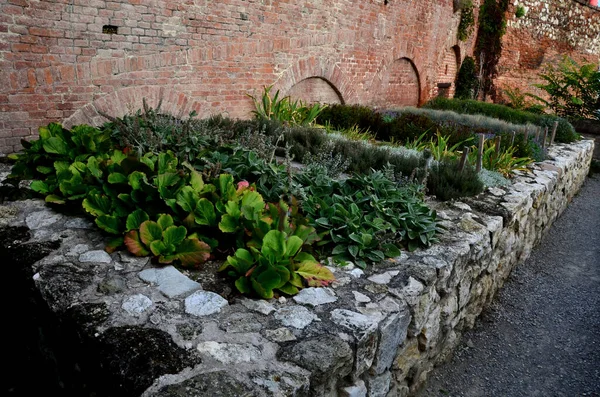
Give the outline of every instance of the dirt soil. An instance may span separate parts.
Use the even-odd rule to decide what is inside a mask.
[[[490,309],[485,312],[474,328],[463,336],[462,342],[451,361],[437,368],[430,374],[428,384],[417,397],[522,397],[561,397],[600,396],[600,174],[587,179],[584,186],[527,261],[516,268]]]

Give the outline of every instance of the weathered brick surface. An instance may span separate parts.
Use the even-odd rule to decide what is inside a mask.
[[[518,88],[522,91],[544,96],[544,92],[532,86],[543,81],[538,76],[548,64],[556,64],[565,56],[569,56],[579,62],[591,62],[596,64],[600,62],[600,8],[590,6],[588,1],[578,0],[554,0],[550,1],[530,0],[520,0],[519,4],[525,5],[527,11],[525,17],[515,18],[515,5],[511,4],[508,14],[508,28],[503,40],[503,53],[499,66],[499,76],[496,84],[501,88]]]
[[[168,92],[171,97],[163,99],[163,107],[182,114],[195,107],[201,116],[223,112],[235,117],[247,117],[252,104],[246,93],[261,94],[263,85],[271,85],[285,93],[302,92],[309,100],[311,95],[351,103],[374,103],[393,106],[427,100],[436,84],[439,54],[456,44],[455,33],[459,17],[453,13],[452,1],[422,2],[414,0],[395,0],[386,5],[382,0],[356,1],[341,0],[283,1],[262,0],[188,1],[156,0],[151,2],[133,1],[108,1],[21,0],[0,2],[0,121],[5,140],[0,147],[2,153],[20,149],[14,138],[28,130],[30,135],[35,135],[40,124],[67,119],[67,124],[102,121],[97,109],[118,115],[138,106],[143,95]],[[105,25],[117,26],[118,34],[102,33]],[[414,65],[414,71],[402,69],[400,58]],[[380,82],[389,80],[399,88],[391,90]],[[407,79],[407,95],[398,82],[403,78]]]
[[[36,136],[38,125],[65,120],[67,124],[102,121],[97,111],[120,115],[136,108],[144,95],[165,93],[163,108],[182,115],[195,108],[201,117],[220,112],[235,117],[247,117],[253,104],[246,94],[260,95],[263,86],[273,85],[285,94],[298,92],[310,99],[323,97],[341,102],[393,106],[422,103],[437,93],[437,87],[450,59],[448,55],[454,46],[459,46],[461,58],[471,53],[473,40],[458,44],[455,36],[460,14],[454,13],[452,0],[426,2],[414,0],[394,0],[385,5],[383,0],[314,0],[301,2],[288,0],[225,0],[217,2],[201,0],[179,1],[170,0],[128,1],[5,0],[0,2],[0,140],[0,154],[20,149],[18,136]],[[552,0],[559,3],[568,1],[585,11],[583,18],[598,16],[593,9],[570,0]],[[103,26],[117,26],[117,34],[103,33]],[[572,52],[579,54],[586,49],[578,41]],[[158,96],[149,103],[156,105]],[[504,73],[501,78],[514,78]],[[509,43],[511,51],[518,47]],[[502,65],[511,69],[510,62]]]
[[[288,95],[293,98],[297,98],[307,103],[311,103],[338,104],[343,103],[340,93],[337,92],[337,89],[324,79],[316,77],[311,77],[297,83],[289,90]]]

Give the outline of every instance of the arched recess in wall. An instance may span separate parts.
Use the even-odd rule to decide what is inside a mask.
[[[390,64],[387,71],[382,78],[381,95],[376,95],[381,100],[375,100],[378,107],[390,106],[418,106],[420,98],[421,85],[419,74],[415,65],[409,58],[404,57],[396,60]]]
[[[143,100],[145,99],[148,106],[152,108],[156,109],[160,102],[160,112],[183,118],[187,117],[192,110],[201,115],[201,104],[193,100],[185,94],[163,87],[155,86],[138,86],[134,87],[127,87],[101,97],[82,107],[62,122],[63,126],[70,128],[75,125],[86,124],[97,126],[101,125],[108,120],[100,114],[103,113],[113,117],[120,117],[143,108]]]
[[[314,89],[314,95],[321,89],[327,94],[329,98],[334,99],[332,94],[335,93],[338,98],[336,103],[354,103],[357,99],[357,95],[350,80],[346,79],[340,68],[335,61],[326,58],[322,58],[312,57],[300,59],[290,66],[274,84],[273,90],[280,90],[282,94],[293,96],[295,92],[305,88]]]
[[[336,87],[328,80],[319,76],[313,76],[300,81],[293,85],[288,92],[289,96],[294,99],[299,99],[306,103],[343,104],[345,103],[342,95]]]
[[[454,96],[455,88],[455,83],[461,57],[460,52],[460,47],[456,45],[446,49],[444,53],[444,57],[437,71],[437,96],[451,98]]]

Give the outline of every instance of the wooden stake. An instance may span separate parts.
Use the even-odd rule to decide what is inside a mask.
[[[549,146],[552,146],[554,141],[558,125],[558,121],[555,121],[553,127],[551,138]]]
[[[470,151],[470,148],[466,146],[463,148],[463,152],[460,161],[459,166],[459,170],[462,172],[464,168],[467,161],[468,156]]]
[[[480,134],[479,139],[478,149],[478,153],[476,167],[476,172],[480,172],[482,167],[482,160],[484,147],[484,143],[485,139],[484,134]]]
[[[540,127],[536,127],[535,141],[539,143],[540,129]]]
[[[529,128],[528,126],[527,126],[524,133],[524,139],[526,143],[528,142]]]
[[[542,149],[545,150],[546,148],[547,139],[548,133],[548,127],[545,127],[544,134],[543,133]]]
[[[501,138],[500,136],[496,136],[495,141],[495,150],[497,155],[499,155],[500,154]]]
[[[510,146],[512,147],[514,144],[516,133],[516,131],[512,131],[511,134],[511,139]]]

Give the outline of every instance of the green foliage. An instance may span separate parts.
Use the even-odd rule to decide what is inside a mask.
[[[375,142],[375,134],[371,133],[368,128],[366,130],[362,130],[357,126],[355,125],[347,128],[335,129],[330,126],[328,121],[325,126],[325,130],[329,133],[336,133],[343,136],[350,140]]]
[[[474,59],[468,56],[463,61],[458,72],[454,97],[458,99],[472,99],[475,97],[479,82],[477,76],[477,72]]]
[[[498,73],[497,66],[501,56],[502,48],[502,38],[506,29],[506,14],[509,4],[509,0],[483,0],[479,10],[479,23],[475,48],[475,53],[481,66],[481,78],[480,87],[483,100],[489,95],[495,100],[496,94],[493,82]]]
[[[385,122],[381,114],[368,107],[359,105],[340,105],[337,104],[329,106],[323,110],[317,118],[317,122],[322,125],[326,125],[330,128],[340,131],[356,128],[360,131],[371,131],[379,139],[379,132]]]
[[[530,95],[537,99],[559,116],[569,119],[593,119],[600,120],[600,73],[599,66],[595,64],[587,64],[581,65],[566,56],[558,66],[548,65],[545,71],[539,75],[546,83],[534,85],[543,90],[549,95],[550,99],[546,100],[538,96]]]
[[[475,139],[472,137],[468,138],[451,146],[449,144],[449,138],[445,137],[438,133],[435,139],[431,139],[427,148],[429,149],[434,159],[439,161],[445,158],[456,158],[456,152],[461,149],[471,141]]]
[[[412,176],[418,180],[424,180],[425,174],[424,163],[421,153],[391,146],[374,145],[364,141],[356,141],[348,140],[339,135],[325,133],[323,129],[306,127],[276,128],[271,125],[265,130],[261,125],[244,123],[244,128],[250,128],[270,134],[284,135],[285,144],[290,146],[291,156],[305,163],[321,152],[331,158],[342,158],[348,160],[348,168],[346,173],[367,174],[372,170],[383,170],[390,165],[396,173],[405,177]],[[418,128],[415,124],[410,136],[421,136],[426,128],[431,128],[427,136],[435,137],[434,123],[427,116],[414,115],[410,112],[419,110],[411,109],[407,111],[408,116],[397,121],[399,112],[391,112],[393,126],[386,126],[384,133],[389,135],[393,127],[399,130],[406,127],[402,121],[412,117],[414,121],[422,121]],[[472,136],[471,127],[461,126],[455,123],[438,124],[446,130],[452,136],[448,143],[454,145]],[[331,109],[337,109],[343,117],[337,119],[342,120],[347,116],[355,113],[340,105],[335,105],[326,109],[332,116],[337,117],[335,112],[330,112]],[[447,173],[448,185],[461,184],[460,176]],[[293,191],[294,195],[302,195],[302,191],[288,182],[288,192]],[[374,120],[382,120],[382,114],[369,110],[369,114],[374,115]],[[367,115],[366,108],[349,107],[359,109],[360,114]],[[266,194],[258,183],[257,187],[261,194]],[[275,178],[269,177],[269,180],[278,181],[280,177]],[[240,179],[251,180],[240,175]],[[241,127],[228,127],[237,130]],[[430,190],[431,195],[436,193]],[[351,118],[352,123],[356,120]]]
[[[429,143],[426,139],[430,131],[426,130],[418,137],[412,140],[406,140],[403,145],[403,146],[407,148],[412,149],[419,151],[423,151],[424,150],[428,147]],[[394,142],[394,140],[392,137],[392,142]]]
[[[464,100],[440,98],[435,98],[424,105],[424,108],[443,110],[447,110],[462,114],[481,115],[501,120],[513,124],[503,128],[505,132],[515,131],[520,134],[524,132],[525,128],[529,128],[530,134],[533,132],[531,126],[526,126],[527,123],[542,128],[547,127],[552,128],[555,121],[559,121],[555,141],[563,143],[570,143],[580,138],[571,124],[565,119],[550,115],[541,115],[515,109],[502,105],[471,100]],[[519,156],[528,155],[523,153],[517,153]],[[499,130],[489,132],[499,132]]]
[[[378,262],[387,257],[399,255],[398,246],[403,245],[410,249],[428,245],[435,241],[435,235],[438,230],[435,220],[435,213],[426,207],[417,193],[408,186],[400,186],[380,172],[372,172],[368,175],[356,176],[339,181],[331,179],[318,169],[310,167],[306,172],[298,175],[300,181],[305,183],[308,194],[302,205],[312,224],[323,238],[319,245],[331,248],[335,259],[341,262],[351,261],[364,268],[368,262]]]
[[[443,201],[454,199],[467,196],[473,196],[482,192],[484,187],[482,181],[479,179],[475,170],[471,165],[467,164],[462,171],[459,169],[458,160],[448,160],[444,162],[434,162],[431,167],[430,173],[427,179],[427,186],[430,191],[434,191],[437,198]]]
[[[466,41],[472,33],[475,20],[474,19],[474,6],[472,0],[460,0],[460,7],[461,13],[460,20],[457,32],[457,38],[461,41]]]
[[[255,117],[261,119],[274,120],[292,125],[299,125],[306,126],[314,124],[316,119],[326,106],[325,105],[315,104],[309,107],[300,100],[293,100],[288,96],[279,99],[279,89],[272,98],[270,92],[273,86],[265,87],[260,100],[251,95],[247,95],[254,101],[255,110],[253,112]]]
[[[500,173],[495,171],[491,171],[484,168],[480,171],[479,176],[480,180],[482,181],[485,187],[505,187],[511,185],[510,181],[506,178]]]
[[[330,270],[320,265],[313,256],[300,251],[304,242],[299,236],[289,236],[284,232],[277,230],[271,230],[264,236],[260,249],[253,247],[249,250],[241,248],[236,251],[234,256],[229,256],[226,261],[219,270],[223,271],[227,270],[229,276],[236,278],[235,284],[238,291],[244,294],[254,293],[264,299],[273,298],[275,290],[291,295],[295,294],[306,285],[311,286],[326,286],[335,278]]]
[[[509,147],[509,149],[497,151],[494,141],[489,140],[484,143],[484,148],[482,160],[482,166],[486,169],[499,172],[505,177],[509,177],[512,176],[513,171],[520,170],[522,171],[527,170],[527,166],[533,162],[533,159],[526,157],[516,157],[515,155],[516,147]],[[477,157],[477,147],[473,146],[471,151],[469,154],[469,161],[473,164],[475,164]]]
[[[8,178],[9,182],[17,184],[19,180],[32,180],[37,181],[32,188],[41,194],[48,195],[61,193],[74,199],[80,199],[85,192],[83,184],[88,181],[84,179],[87,169],[86,162],[89,157],[95,154],[108,152],[110,145],[110,139],[108,134],[93,127],[87,126],[77,126],[70,130],[64,129],[60,124],[52,123],[47,126],[39,128],[39,139],[31,142],[22,140],[23,149],[22,153],[16,155],[16,161]]]
[[[182,120],[168,114],[160,113],[161,103],[154,109],[149,107],[144,98],[143,103],[143,110],[139,110],[135,113],[126,115],[120,119],[104,114],[102,115],[111,121],[101,128],[108,132],[116,144],[127,153],[131,152],[140,158],[147,153],[156,153],[167,150],[171,150],[180,162],[187,161],[192,162],[204,148],[211,146],[218,137],[227,135],[226,131],[222,131],[217,129],[211,119],[205,120],[195,120],[195,110],[190,113],[187,119]]]
[[[526,95],[521,92],[519,88],[508,88],[503,90],[503,93],[508,97],[509,101],[508,106],[514,109],[523,110],[530,105],[526,102]]]
[[[526,12],[526,10],[524,6],[522,5],[517,5],[516,8],[515,13],[515,17],[517,18],[521,18],[525,16]]]
[[[124,238],[124,243],[130,252],[137,256],[146,256],[151,253],[158,258],[159,263],[166,264],[170,264],[174,262],[186,267],[199,265],[204,263],[210,256],[210,247],[204,242],[192,237],[187,237],[187,229],[183,226],[175,226],[172,216],[165,214],[161,214],[156,221],[146,220],[140,223],[138,231],[134,229],[127,232]],[[130,215],[127,220],[127,225],[136,225],[141,219],[148,218],[147,214],[141,214],[139,211]]]

